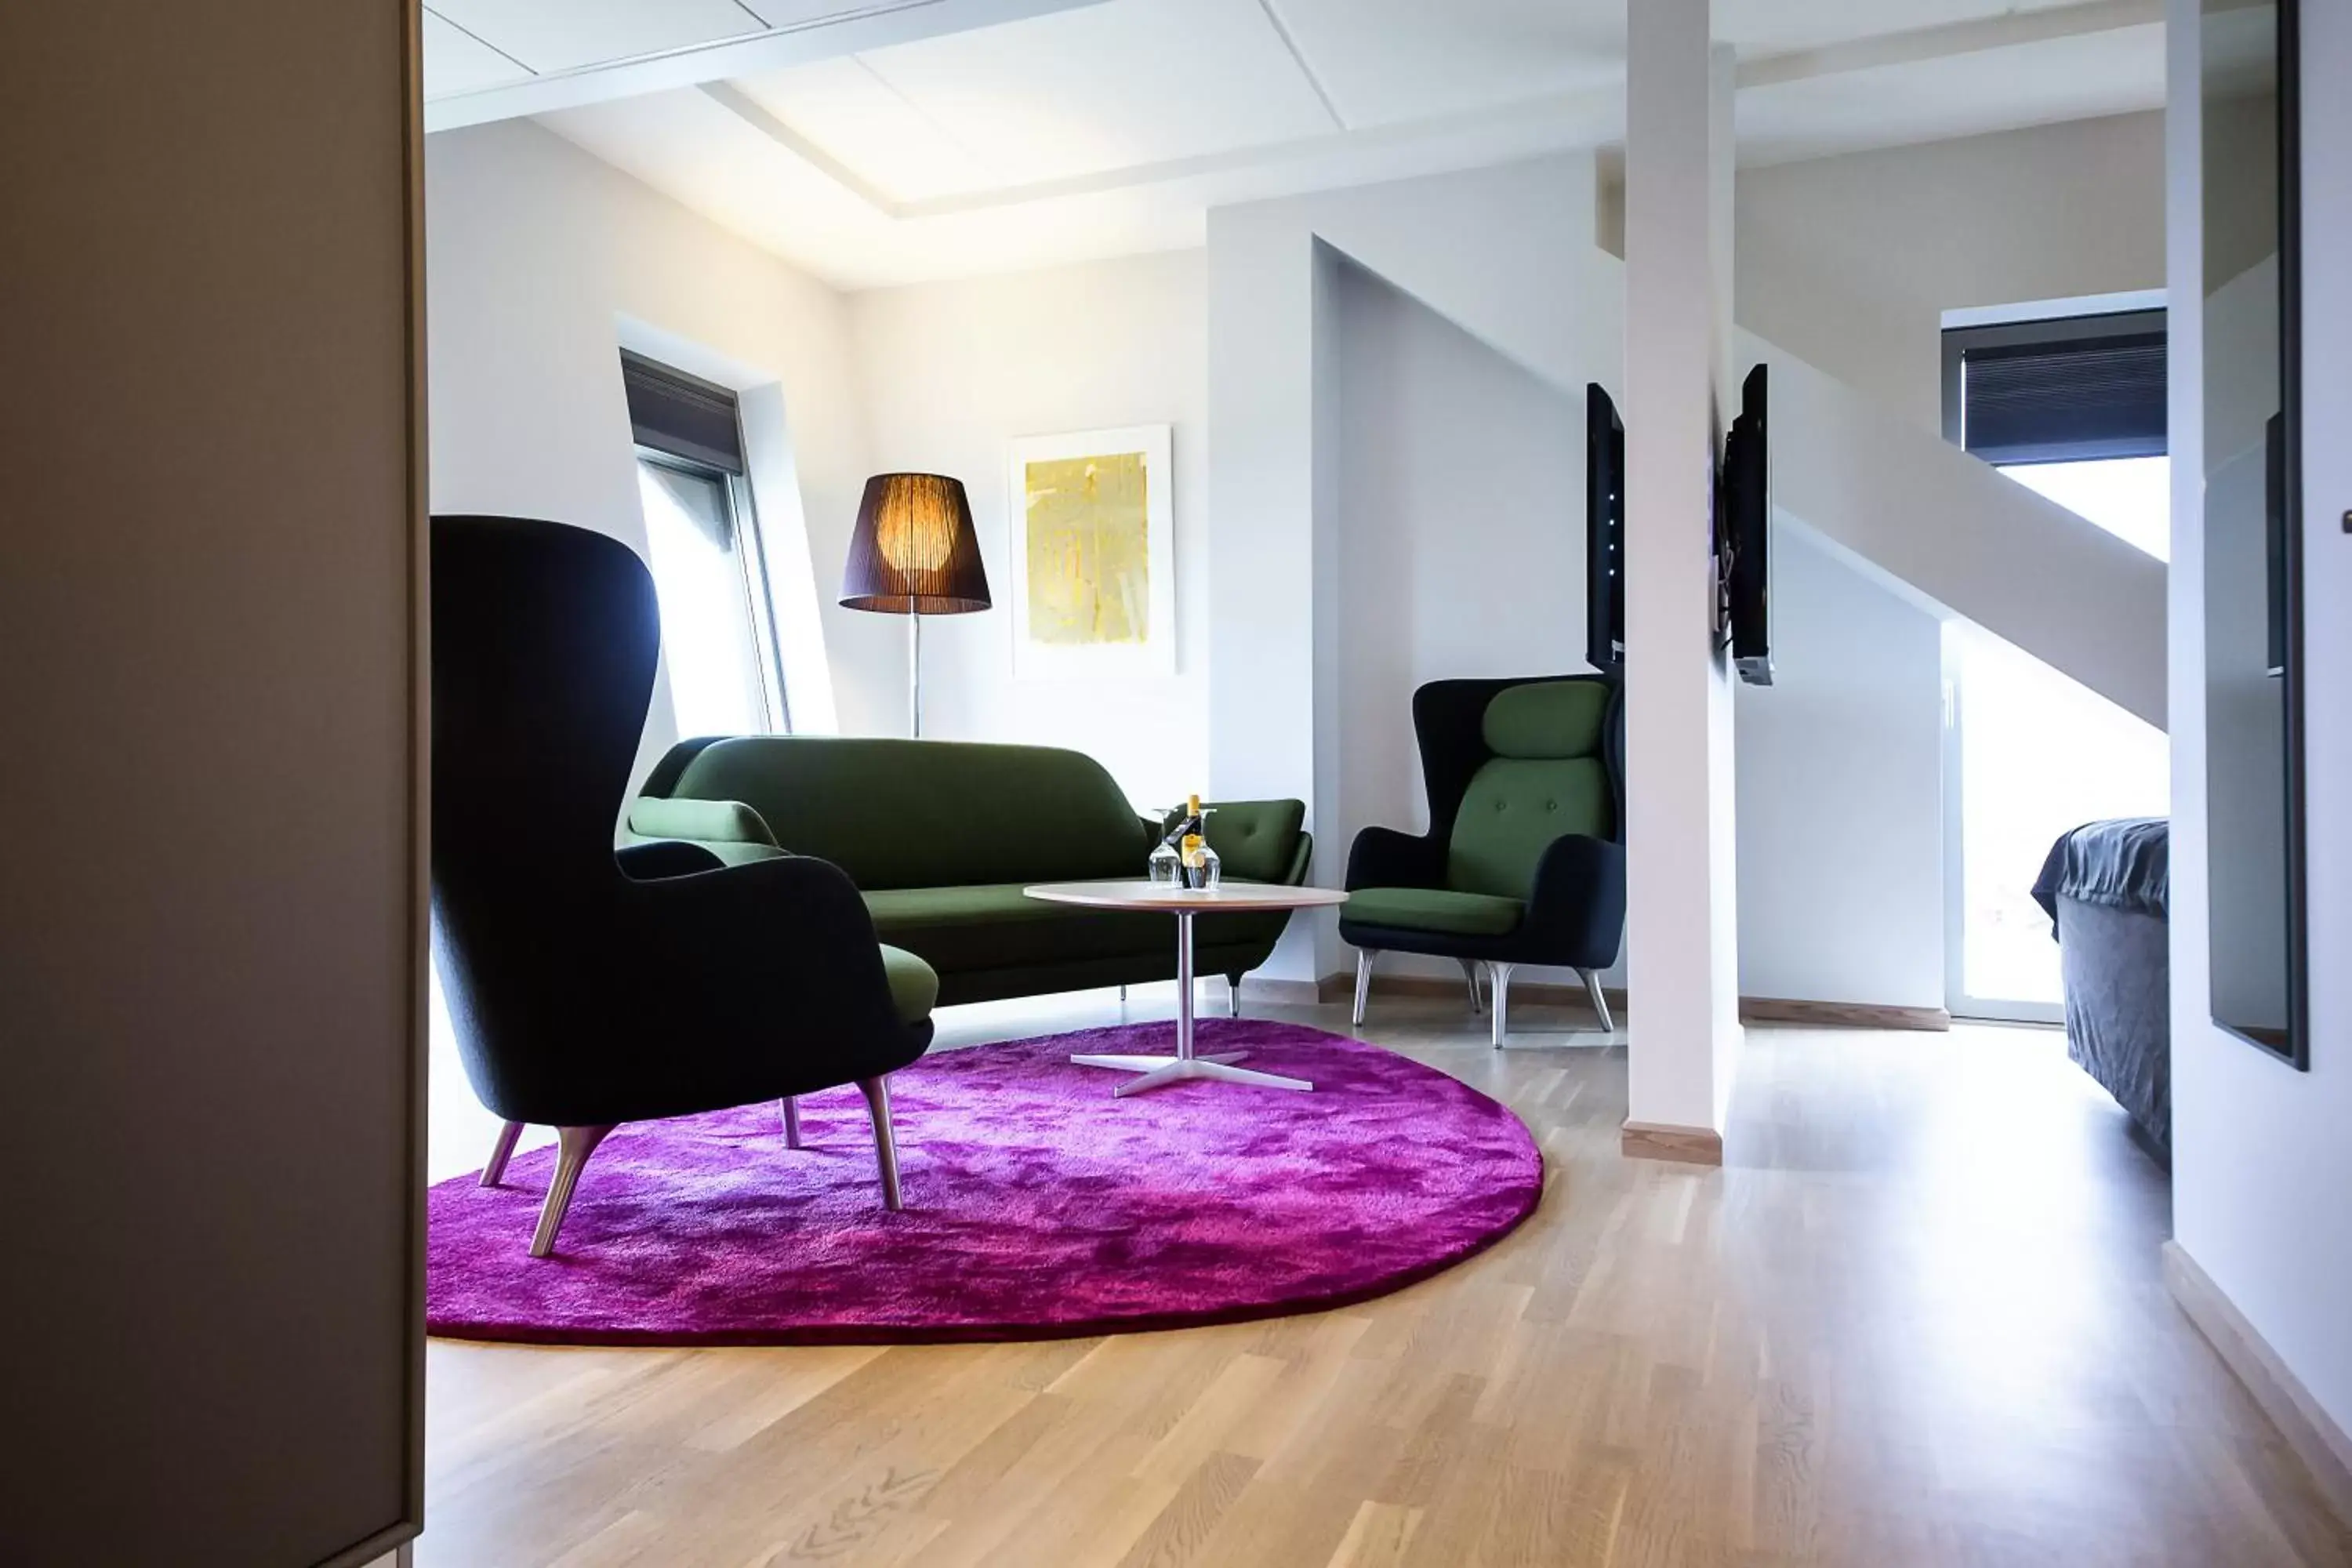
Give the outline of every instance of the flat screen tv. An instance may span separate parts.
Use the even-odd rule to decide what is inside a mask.
[[[1623,506],[1624,433],[1612,402],[1601,384],[1590,384],[1587,394],[1587,660],[1595,669],[1612,673],[1622,671],[1624,645]]]
[[[1769,686],[1774,676],[1769,645],[1771,472],[1767,426],[1768,368],[1760,363],[1750,371],[1742,386],[1741,409],[1727,439],[1720,501],[1724,523],[1721,553],[1724,594],[1734,667],[1740,678],[1754,685]]]

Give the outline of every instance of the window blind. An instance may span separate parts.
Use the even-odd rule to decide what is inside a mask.
[[[2020,342],[1963,342],[1960,346],[1963,444],[1968,450],[1994,464],[2041,463],[2162,456],[2167,452],[2167,336],[2160,328]]]
[[[736,398],[730,392],[625,351],[621,355],[625,394],[634,439],[640,446],[737,475],[746,472]]]

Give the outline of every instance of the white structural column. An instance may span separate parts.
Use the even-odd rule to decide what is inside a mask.
[[[1717,1161],[1738,1052],[1731,673],[1717,648],[1710,557],[1713,463],[1732,400],[1725,351],[1730,334],[1731,216],[1730,59],[1711,40],[1710,0],[1643,0],[1630,8],[1625,224],[1627,701],[1630,1050],[1627,1152]]]

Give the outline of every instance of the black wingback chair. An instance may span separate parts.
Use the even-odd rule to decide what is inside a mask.
[[[1381,951],[1406,952],[1455,958],[1465,968],[1473,1010],[1480,1008],[1478,970],[1491,977],[1494,1045],[1505,1043],[1511,973],[1521,963],[1578,968],[1604,1029],[1612,1026],[1598,973],[1614,962],[1622,940],[1626,902],[1625,859],[1622,838],[1622,693],[1616,681],[1601,677],[1437,680],[1415,691],[1412,710],[1431,818],[1429,832],[1417,837],[1381,826],[1363,829],[1351,846],[1339,931],[1359,951],[1353,1019],[1363,1023],[1373,962]]]
[[[614,1126],[781,1099],[791,1123],[791,1096],[855,1081],[869,1101],[888,1207],[899,1206],[886,1075],[920,1058],[932,1034],[919,973],[892,978],[860,894],[843,872],[821,859],[788,857],[728,868],[696,846],[667,841],[614,851],[615,827],[656,677],[660,624],[650,574],[628,547],[598,533],[540,521],[455,516],[432,521],[432,894],[435,952],[470,1085],[505,1125],[482,1179],[496,1185],[523,1124],[557,1127],[560,1157],[530,1250],[550,1253],[583,1164]]]

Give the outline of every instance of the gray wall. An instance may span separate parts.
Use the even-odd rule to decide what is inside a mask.
[[[16,4],[0,9],[0,270],[8,305],[0,332],[0,701],[16,744],[0,778],[0,1022],[10,1116],[0,1152],[10,1252],[0,1310],[10,1459],[0,1470],[0,1562],[302,1565],[386,1539],[416,1507],[415,1067],[420,985],[412,663],[415,486],[407,60],[411,5],[246,1],[142,9]]]

